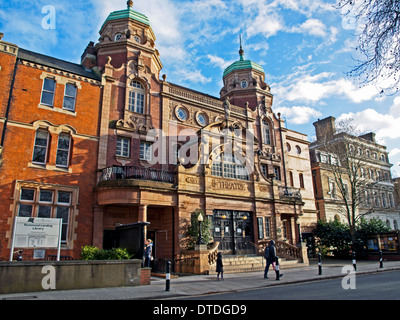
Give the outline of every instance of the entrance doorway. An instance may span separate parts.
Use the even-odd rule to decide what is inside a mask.
[[[221,210],[214,210],[213,215],[213,234],[214,240],[220,242],[219,248],[218,249],[226,254],[249,254],[254,253],[254,247],[249,243],[253,241],[253,232],[252,213],[243,211]]]

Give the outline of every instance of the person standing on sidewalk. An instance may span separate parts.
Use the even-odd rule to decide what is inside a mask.
[[[274,240],[270,240],[270,241],[264,252],[264,256],[266,260],[266,265],[264,273],[264,279],[268,279],[268,274],[269,268],[272,263],[273,267],[276,261],[276,251],[275,244]]]
[[[220,252],[218,252],[217,256],[216,265],[217,279],[219,282],[219,277],[221,273],[221,280],[224,280],[223,275],[223,270],[222,253]]]
[[[145,256],[145,266],[146,268],[150,268],[150,263],[152,255],[152,250],[153,244],[151,239],[149,239],[144,243],[146,244],[144,256]]]

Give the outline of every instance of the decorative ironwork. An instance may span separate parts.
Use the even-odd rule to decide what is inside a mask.
[[[172,184],[176,182],[176,173],[168,171],[150,168],[131,166],[114,166],[112,167],[105,168],[101,171],[100,182],[114,180],[137,180],[154,181],[168,183],[172,183]]]

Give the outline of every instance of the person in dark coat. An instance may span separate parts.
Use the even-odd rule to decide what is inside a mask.
[[[219,282],[219,277],[221,273],[221,280],[225,280],[223,278],[223,270],[222,253],[220,252],[218,252],[217,256],[216,265],[217,279]]]
[[[266,260],[266,265],[264,273],[264,279],[268,279],[268,272],[270,265],[276,262],[276,251],[275,244],[274,240],[270,240],[270,241],[264,252],[264,256]]]

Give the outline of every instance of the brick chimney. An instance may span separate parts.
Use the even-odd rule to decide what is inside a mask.
[[[335,118],[331,116],[330,116],[326,118],[313,123],[313,124],[315,128],[317,140],[322,141],[326,141],[326,139],[331,139],[334,134],[336,133],[335,124]]]
[[[84,52],[81,57],[81,65],[85,67],[83,68],[90,70],[97,65],[97,58],[94,46],[94,42],[91,41],[87,46]]]
[[[360,136],[360,138],[363,138],[364,139],[375,143],[376,141],[375,136],[377,135],[374,132],[370,132],[366,134]]]

